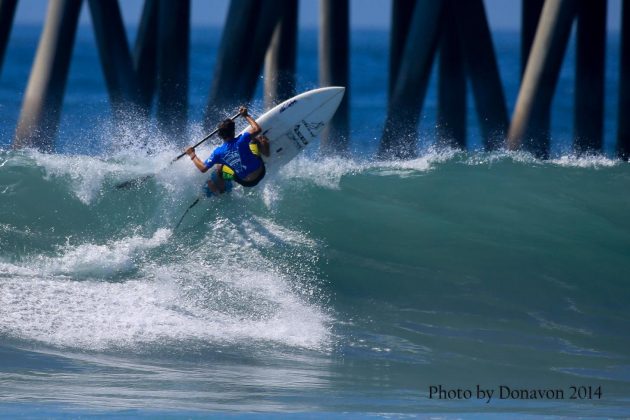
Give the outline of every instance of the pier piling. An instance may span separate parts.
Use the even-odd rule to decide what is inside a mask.
[[[507,147],[512,150],[524,148],[539,157],[544,158],[548,157],[550,138],[550,118],[551,104],[562,62],[565,53],[577,7],[575,0],[546,0],[541,13],[541,19],[537,29],[519,92],[507,140]]]
[[[243,94],[239,88],[239,72],[235,70],[244,65],[242,56],[248,52],[247,46],[251,36],[251,31],[255,26],[255,21],[260,5],[258,1],[240,0],[231,0],[226,21],[231,23],[224,26],[220,44],[218,51],[210,93],[204,119],[204,125],[208,128],[221,120],[223,115],[228,114],[232,111],[225,112],[227,108],[236,106],[242,100]],[[241,28],[248,28],[247,32]]]
[[[606,38],[606,18],[607,0],[594,1],[590,0],[581,0],[578,7],[577,24],[577,40],[576,63],[574,136],[574,147],[577,154],[601,152],[603,147],[604,105],[604,73]]]
[[[137,104],[138,91],[135,74],[119,6],[118,0],[89,0],[88,2],[92,18],[93,27],[111,104],[114,111],[114,116],[121,119],[127,109]]]
[[[350,98],[349,75],[349,0],[320,0],[319,64],[319,80],[321,86],[346,86],[344,97],[332,120],[324,130],[321,136],[321,147],[326,152],[337,153],[346,153],[348,149],[349,137],[349,102]]]
[[[285,0],[283,15],[277,24],[265,57],[264,78],[264,94],[265,108],[269,109],[277,103],[281,102],[295,95],[295,79],[297,38],[298,0]]]
[[[413,13],[417,0],[392,0],[392,8],[390,40],[389,63],[388,94],[390,98],[393,93],[403,54],[413,15]]]
[[[34,63],[30,75],[13,143],[13,148],[34,147],[44,150],[52,150],[54,138],[57,132],[65,88],[82,1],[78,0],[50,0],[44,27],[38,46]]]
[[[507,130],[509,120],[505,98],[491,35],[484,7],[483,0],[467,0],[463,2],[457,2],[457,6],[453,10],[463,51],[466,70],[470,77],[476,109],[482,134],[484,145],[487,150],[494,150],[502,146]]]
[[[0,0],[0,73],[1,75],[5,54],[13,23],[13,21],[17,4],[17,0]]]
[[[284,15],[288,0],[263,0],[258,11],[258,20],[252,30],[251,37],[247,42],[247,46],[243,52],[243,66],[239,69],[240,75],[240,79],[239,83],[240,87],[239,94],[240,99],[238,105],[248,102],[253,96],[260,79],[264,68],[265,58],[275,30]]]
[[[521,79],[524,73],[533,42],[537,27],[539,22],[544,0],[522,0],[521,4],[522,8],[521,15],[521,53],[520,57],[521,71]]]
[[[438,142],[443,145],[454,148],[465,149],[466,145],[466,77],[463,62],[463,54],[459,37],[457,31],[451,30],[456,24],[453,9],[456,5],[453,0],[445,0],[445,10],[442,16],[442,22],[439,58],[438,99],[437,124],[438,134]]]
[[[144,112],[146,116],[150,115],[151,105],[154,97],[157,78],[157,58],[158,52],[157,48],[158,28],[158,0],[145,0],[140,23],[133,52],[133,64],[134,70],[137,76],[138,98],[139,109]]]
[[[394,158],[409,158],[415,156],[419,115],[425,97],[440,33],[440,24],[443,5],[441,1],[421,0],[415,6],[410,26],[410,31],[407,36],[394,88],[389,100],[385,125],[378,152],[379,157]]]
[[[282,14],[284,1],[262,0],[258,1],[240,0],[231,0],[227,21],[231,24],[225,26],[217,56],[217,62],[204,120],[206,127],[210,127],[220,120],[227,114],[233,112],[234,108],[249,101],[253,95],[263,67],[265,56],[275,28]]]
[[[157,112],[157,119],[162,129],[171,137],[180,136],[186,133],[188,106],[189,43],[190,23],[190,0],[159,0],[158,7],[158,47]]]
[[[619,71],[619,89],[618,112],[617,151],[619,157],[626,161],[630,158],[630,0],[625,0],[622,2],[621,25],[620,60]]]

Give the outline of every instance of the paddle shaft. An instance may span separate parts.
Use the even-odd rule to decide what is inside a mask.
[[[138,185],[143,182],[155,176],[155,173],[150,175],[146,175],[142,177],[131,180],[125,181],[115,186],[119,189],[131,187],[131,186]],[[217,128],[193,146],[191,147],[196,148],[218,132],[218,128]],[[174,159],[169,162],[169,165],[174,163],[186,154],[186,152],[183,152]],[[240,112],[229,118],[234,121],[237,117],[241,115]]]
[[[188,207],[181,217],[174,229],[175,230],[178,228],[184,219],[184,218],[192,208],[193,207],[200,201],[201,197],[200,195],[189,207]]]
[[[219,128],[217,128],[197,143],[191,147],[195,148],[197,147],[206,141],[218,132]],[[175,162],[185,155],[186,155],[186,152],[183,152],[170,162],[172,163]],[[229,119],[234,120],[241,115],[240,111]]]

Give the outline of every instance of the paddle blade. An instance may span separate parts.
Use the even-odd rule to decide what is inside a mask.
[[[192,208],[200,201],[201,197],[198,197],[186,210],[176,225],[174,229],[175,231],[180,226],[185,217]]]
[[[147,175],[145,176],[125,181],[114,186],[118,189],[128,189],[140,187],[142,184],[154,176],[152,175]]]

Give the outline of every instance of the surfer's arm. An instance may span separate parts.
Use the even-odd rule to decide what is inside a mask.
[[[246,131],[250,133],[253,137],[254,136],[261,132],[262,130],[260,126],[248,113],[248,111],[246,107],[241,107],[239,110],[240,114],[245,118],[250,125],[250,127]]]
[[[206,166],[204,162],[199,159],[196,155],[195,150],[193,147],[188,147],[190,148],[186,149],[186,154],[190,157],[192,161],[199,170],[203,173],[207,172],[209,168],[209,167]]]
[[[263,135],[259,135],[253,140],[252,141],[258,144],[260,152],[263,156],[268,157],[270,154],[270,148],[268,139]]]

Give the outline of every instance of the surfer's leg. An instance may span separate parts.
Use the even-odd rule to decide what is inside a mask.
[[[225,192],[225,183],[222,176],[222,165],[217,165],[216,169],[212,176],[207,182],[208,187],[213,193],[218,194]]]
[[[217,186],[220,193],[226,192],[225,191],[225,182],[223,178],[223,165],[219,164],[216,168],[216,177],[212,177],[216,179],[216,186]]]
[[[208,180],[207,182],[207,186],[210,191],[215,194],[220,194],[221,192],[214,182],[212,180]]]

